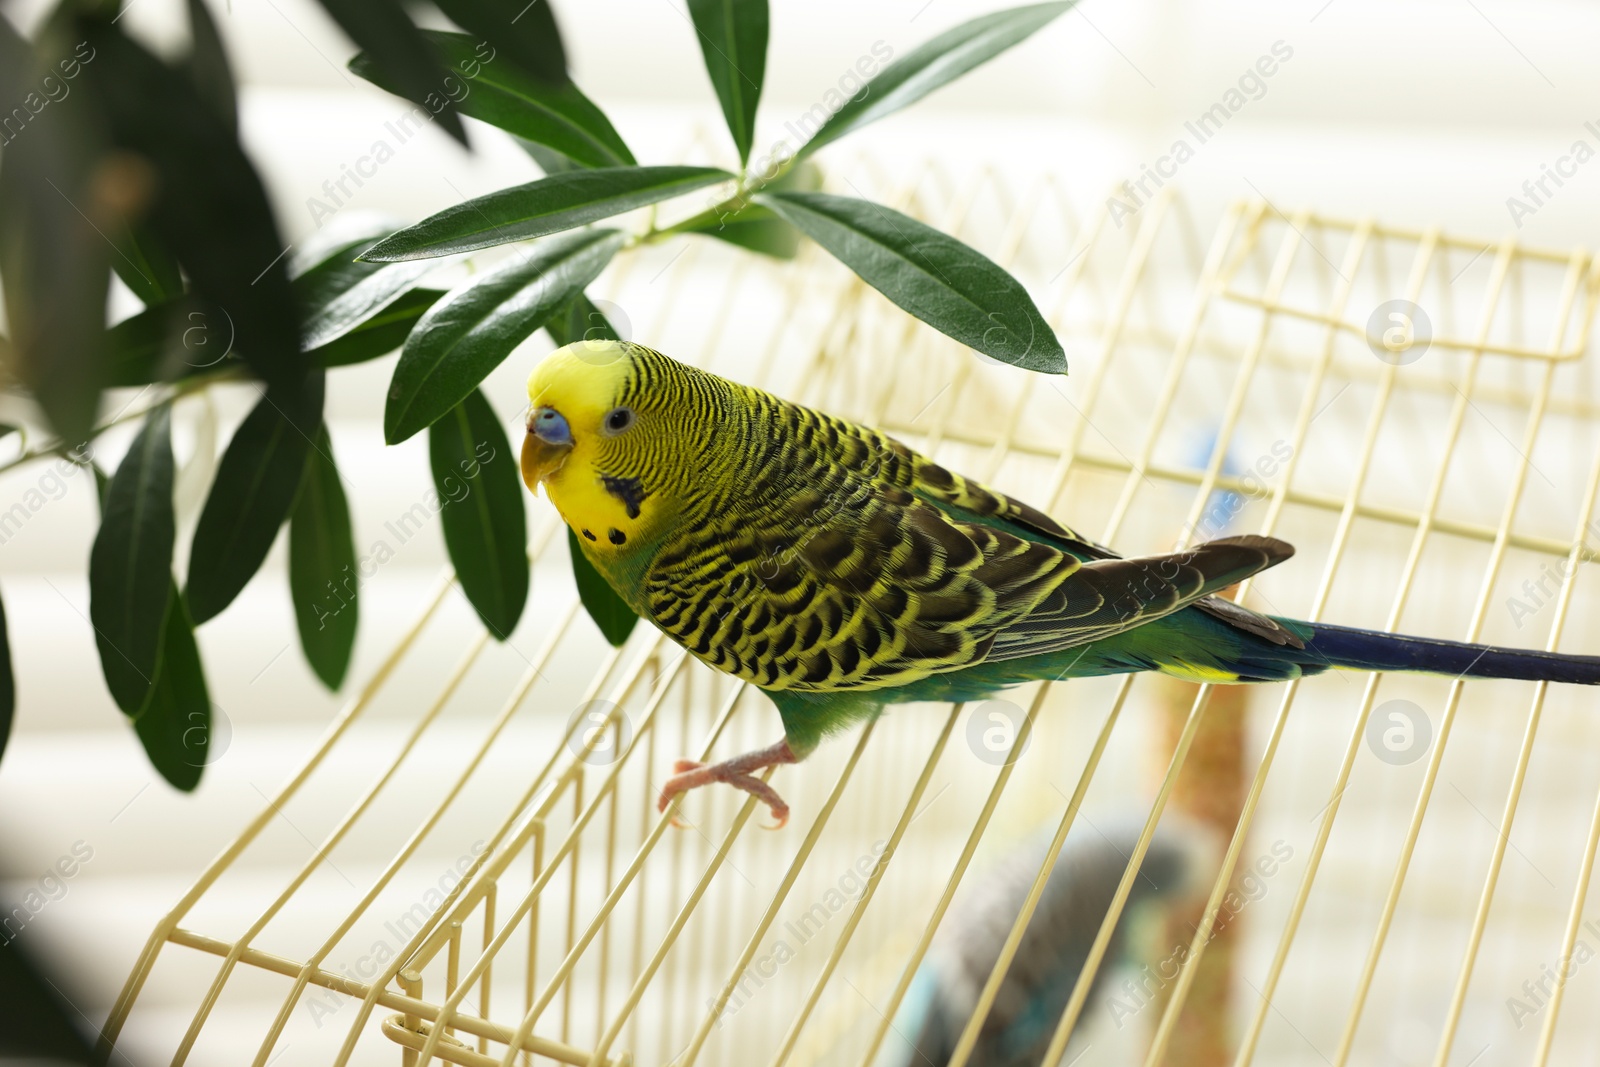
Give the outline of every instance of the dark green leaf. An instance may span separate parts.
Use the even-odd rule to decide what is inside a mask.
[[[581,340],[596,341],[622,339],[614,327],[585,294],[579,293],[563,311],[554,315],[543,325],[557,346],[564,346]]]
[[[127,287],[149,308],[182,296],[185,291],[178,261],[161,246],[146,223],[123,230],[113,242],[116,250],[110,262]]]
[[[436,0],[437,5],[456,24],[506,54],[505,58],[529,74],[551,83],[561,83],[567,81],[567,63],[564,49],[549,0]]]
[[[688,7],[700,44],[706,68],[738,151],[741,167],[747,163],[753,141],[755,118],[764,78],[769,26],[768,0],[688,0]]]
[[[374,71],[381,71],[383,81],[369,77],[384,88],[421,106],[434,116],[453,138],[464,145],[467,141],[459,116],[447,93],[449,74],[437,49],[411,21],[398,0],[319,0],[322,6],[362,50],[361,55]]]
[[[733,179],[729,173],[713,168],[665,166],[661,167],[621,167],[571,171],[502,190],[458,204],[386,238],[362,255],[365,260],[380,262],[411,260],[471,251],[568,230]]]
[[[233,436],[221,460],[193,537],[185,595],[187,606],[197,626],[225,610],[260,567],[295,500],[306,465],[306,454],[321,422],[324,388],[323,371],[312,371],[299,389],[269,387]]]
[[[17,433],[19,429],[17,426],[9,424],[0,424],[0,440],[14,433]]]
[[[387,354],[401,347],[426,311],[446,293],[443,289],[419,288],[409,291],[383,310],[337,340],[309,352],[308,357],[316,365],[329,368],[364,362]]]
[[[210,754],[213,723],[211,704],[193,628],[175,583],[167,576],[168,602],[158,668],[148,702],[134,718],[134,728],[153,766],[171,786],[185,792],[192,791],[200,781],[205,766],[215,757]]]
[[[730,215],[718,225],[715,221],[684,230],[704,234],[758,253],[781,259],[792,259],[799,247],[799,234],[793,227],[768,209],[756,204],[752,204]]]
[[[292,286],[305,319],[309,319],[320,308],[339,299],[369,276],[382,269],[382,265],[361,262],[356,258],[384,236],[380,234],[366,239],[341,243],[327,251],[316,262],[308,264],[303,261],[291,266]]]
[[[89,569],[90,615],[108,688],[120,709],[130,716],[140,713],[151,693],[168,608],[175,525],[172,500],[173,466],[170,438],[170,409],[164,404],[151,412],[106,489],[103,517],[92,548]]]
[[[238,141],[186,75],[167,66],[110,24],[85,19],[82,30],[97,53],[93,61],[83,65],[82,77],[104,113],[119,153],[117,173],[132,194],[148,185],[148,223],[158,241],[184,266],[192,291],[224,319],[210,324],[222,336],[232,335],[240,355],[268,382],[290,384],[300,381],[304,364],[299,347],[298,313],[283,262],[284,252],[264,188]]]
[[[919,46],[882,69],[865,87],[823,122],[811,139],[798,150],[801,154],[810,153],[851,132],[906,107],[1017,44],[1071,8],[1076,0],[1067,0],[1008,9],[981,16],[954,27]]]
[[[800,235],[796,229],[766,207],[745,201],[743,206],[717,207],[676,226],[679,231],[713,237],[758,253],[781,259],[791,259],[798,250]],[[820,190],[822,183],[822,172],[809,160],[802,160],[766,187],[768,192],[787,191],[810,192]]]
[[[430,31],[425,35],[441,52],[468,91],[455,105],[464,113],[519,136],[549,146],[585,166],[633,165],[634,158],[605,115],[571,82],[551,83],[529,76],[515,66],[493,58],[492,50],[486,51],[473,38],[459,34]],[[351,69],[358,75],[392,92],[396,85],[363,54],[351,61]]]
[[[109,342],[105,384],[112,387],[140,386],[156,382],[173,382],[238,363],[238,357],[230,352],[231,324],[222,312],[202,310],[202,305],[190,296],[150,307],[111,327],[107,334]]]
[[[91,219],[106,227],[122,222],[106,166],[106,143],[88,94],[75,90],[34,115],[22,102],[43,99],[36,91],[42,77],[61,64],[73,64],[80,73],[91,68],[77,56],[43,46],[37,55],[4,18],[0,17],[0,100],[5,101],[4,159],[0,169],[0,266],[10,338],[4,376],[26,386],[60,436],[73,444],[87,439],[94,424],[103,377],[104,319],[112,250]]]
[[[117,17],[124,5],[123,0],[59,0],[49,6],[49,11],[38,25],[34,32],[34,41],[41,46],[70,39],[75,41],[76,20],[80,14],[97,14],[107,18]]]
[[[289,549],[289,582],[302,649],[313,670],[329,689],[337,690],[347,674],[357,629],[359,576],[348,507],[325,425],[318,433],[316,446],[308,452],[303,479],[290,518]]]
[[[16,29],[6,17],[0,15],[0,59],[7,61],[0,69],[0,89],[9,94],[24,92],[35,66],[35,59],[32,46]]]
[[[209,102],[230,131],[237,131],[237,107],[233,76],[219,30],[204,0],[187,0],[192,46],[188,62],[190,75],[202,97]]]
[[[301,280],[313,273],[347,263],[372,243],[396,229],[401,223],[386,216],[362,213],[349,216],[342,216],[315,231],[300,242],[291,256],[287,257],[288,274],[297,287],[307,283]]]
[[[366,224],[354,227],[330,226],[306,239],[289,261],[288,269],[294,294],[301,311],[302,330],[320,310],[343,297],[380,268],[359,261],[355,258],[399,225],[386,218],[366,220]],[[303,349],[319,346],[302,344]]]
[[[526,524],[518,461],[497,416],[480,389],[475,389],[429,429],[430,460],[436,490],[442,503],[440,516],[448,552],[463,590],[494,638],[504,640],[514,629],[526,602],[531,573],[526,548]]]
[[[302,344],[307,350],[325,345],[344,335],[393,303],[437,264],[425,260],[384,265],[359,261],[345,265],[350,269],[338,272],[339,281],[346,284],[336,292],[332,286],[324,286],[319,303],[307,305]]]
[[[1065,353],[1026,290],[1002,268],[963,243],[897,211],[864,200],[819,193],[764,193],[756,198],[789,221],[901,308],[965,345],[1002,362],[1045,373],[1066,373]]]
[[[12,728],[15,708],[15,682],[7,628],[3,604],[0,604],[0,757],[2,757]]]
[[[539,143],[518,136],[514,138],[517,143],[534,161],[546,176],[581,168],[583,166],[564,154]]]
[[[395,444],[425,428],[461,402],[520,343],[566,305],[600,274],[625,239],[619,231],[590,229],[560,236],[536,245],[525,259],[515,260],[448,293],[424,315],[406,341],[392,379],[385,407],[385,441]]]
[[[608,642],[615,647],[620,647],[626,642],[637,620],[637,615],[600,574],[584,553],[575,532],[568,526],[568,544],[574,576],[581,600],[586,610]]]
[[[114,387],[138,386],[166,380],[174,369],[167,358],[172,352],[172,330],[175,324],[175,305],[156,304],[112,326],[108,332],[108,385]]]

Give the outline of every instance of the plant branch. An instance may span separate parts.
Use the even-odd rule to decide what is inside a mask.
[[[798,156],[791,156],[765,174],[742,173],[732,195],[697,214],[667,227],[657,228],[653,211],[650,224],[644,232],[633,237],[624,246],[624,250],[661,241],[669,237],[694,230],[711,220],[719,221],[748,207],[750,198],[766,186],[782,178],[798,161]]]
[[[83,445],[116,426],[140,419],[161,405],[205,389],[213,385],[243,378],[243,371],[238,368],[230,367],[220,371],[191,377],[177,382],[169,394],[149,404],[132,411],[125,412],[93,429]],[[81,446],[73,446],[62,440],[57,440],[47,446],[26,449],[18,455],[0,465],[0,475],[35,460],[52,456],[66,456]]]

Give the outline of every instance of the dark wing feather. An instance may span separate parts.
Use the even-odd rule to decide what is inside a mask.
[[[982,523],[988,521],[1002,523],[1030,538],[1041,538],[1062,548],[1081,559],[1117,558],[1117,553],[1058,522],[1047,514],[1022,501],[951,471],[896,441],[891,443],[905,452],[913,493],[957,517]]]
[[[1130,559],[1109,559],[1087,563],[1024,618],[1000,632],[988,658],[994,662],[1061,651],[1136,628],[1188,605],[1202,603],[1202,598],[1289,558],[1294,551],[1285,541],[1250,535],[1215,540],[1178,553]]]
[[[1268,617],[1227,599],[1213,596],[1198,600],[1193,606],[1238,629],[1264,639],[1275,645],[1301,649],[1305,648],[1305,643],[1300,637]]]
[[[1232,538],[1167,556],[1082,563],[1069,552],[986,524],[958,521],[904,489],[874,481],[846,478],[825,493],[818,489],[795,493],[779,507],[706,525],[658,555],[645,579],[646,598],[655,622],[701,659],[766,689],[808,692],[888,688],[996,658],[1010,659],[1068,648],[1139,626],[1287,557],[1289,546],[1266,538]]]
[[[655,622],[692,652],[717,667],[767,689],[810,691],[885,688],[982,661],[1003,625],[1026,614],[1080,565],[1058,549],[997,530],[959,524],[902,489],[864,480],[844,480],[829,493],[816,489],[794,493],[777,508],[702,526],[658,554],[644,580],[645,598]]]
[[[957,517],[1003,522],[1027,535],[1039,536],[1084,560],[1121,559],[1116,552],[1057,522],[1051,517],[1024,502],[955,473],[906,448],[916,494]],[[1208,596],[1196,601],[1193,606],[1239,629],[1281,646],[1304,648],[1301,638],[1266,616],[1220,597]]]

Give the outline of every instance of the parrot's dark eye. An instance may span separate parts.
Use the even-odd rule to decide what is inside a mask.
[[[636,417],[632,409],[625,407],[618,407],[607,414],[604,420],[604,428],[608,434],[618,434],[626,430],[634,424]]]

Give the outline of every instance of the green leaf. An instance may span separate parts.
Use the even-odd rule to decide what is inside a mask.
[[[346,334],[394,302],[438,264],[425,260],[384,265],[359,261],[343,265],[337,276],[342,287],[324,286],[320,301],[307,307],[301,345],[309,350],[329,343]]]
[[[181,791],[190,792],[199,784],[204,768],[211,759],[212,710],[194,630],[176,585],[169,575],[167,579],[169,606],[166,615],[160,657],[149,700],[134,718],[134,728],[153,766],[170,785]]]
[[[349,509],[332,452],[330,439],[325,426],[319,430],[315,447],[308,451],[303,479],[290,517],[289,550],[289,582],[302,649],[311,668],[329,689],[337,691],[347,674],[357,630],[359,577]]]
[[[809,141],[798,149],[800,155],[808,154],[843,136],[906,107],[1016,45],[1071,8],[1076,0],[1067,0],[1008,9],[981,16],[951,28],[889,64],[866,84],[863,90],[825,120]]]
[[[708,236],[778,259],[792,259],[799,248],[800,234],[794,227],[766,207],[746,201],[744,206],[733,209],[713,208],[673,228],[685,232]],[[788,191],[812,192],[822,188],[822,172],[811,160],[802,160],[764,188],[769,192]]]
[[[389,232],[393,232],[393,228],[365,239],[341,241],[318,254],[313,261],[302,260],[298,254],[290,268],[292,287],[303,308],[309,309],[333,299],[374,270],[373,266],[362,263],[356,258]]]
[[[700,233],[773,258],[790,260],[798,252],[799,234],[792,226],[767,208],[752,204],[728,216],[719,224],[714,221],[684,230]]]
[[[111,327],[107,332],[106,386],[115,387],[141,386],[157,382],[174,382],[221,368],[226,363],[237,363],[239,358],[228,349],[232,326],[222,311],[207,311],[193,297],[184,297],[145,309]],[[221,357],[211,354],[220,350]]]
[[[368,78],[386,89],[421,106],[434,116],[453,138],[465,146],[467,141],[459,116],[447,93],[446,79],[450,76],[436,48],[424,33],[413,24],[398,0],[319,0],[320,4],[362,50],[359,60],[364,57],[373,70],[381,72],[382,82],[373,77]]]
[[[597,341],[622,339],[614,327],[585,294],[580,292],[562,311],[552,316],[544,325],[555,344],[559,347],[581,340]]]
[[[106,145],[89,95],[74,90],[34,118],[22,104],[58,62],[77,63],[72,55],[42,45],[38,56],[4,18],[0,18],[0,99],[5,101],[4,161],[0,163],[0,267],[10,339],[3,375],[26,386],[61,439],[76,444],[91,434],[103,383],[102,356],[111,249],[91,220],[90,211],[99,216],[101,226],[120,221],[114,209],[120,202],[106,203]]]
[[[89,569],[90,612],[106,682],[116,704],[129,716],[138,714],[151,694],[168,608],[175,526],[172,498],[173,478],[169,406],[163,405],[152,411],[106,488],[103,517],[92,548]]]
[[[400,223],[388,217],[363,213],[340,217],[305,237],[287,259],[289,276],[297,287],[312,283],[301,280],[314,273],[348,263],[373,242],[394,231]]]
[[[116,254],[111,258],[111,264],[125,284],[148,308],[181,297],[185,291],[178,261],[161,246],[146,224],[123,229],[113,240]]]
[[[33,46],[16,29],[8,18],[0,15],[0,58],[6,61],[4,66],[0,66],[0,91],[12,94],[23,91],[34,71],[35,61]]]
[[[466,252],[569,230],[715,184],[733,180],[733,176],[715,168],[664,166],[660,167],[620,167],[569,171],[465,201],[386,238],[362,255],[365,260],[380,262],[402,261]]]
[[[615,591],[585,555],[575,532],[568,526],[568,544],[574,576],[581,600],[586,610],[608,642],[615,647],[621,647],[630,635],[637,620],[637,614]]]
[[[103,515],[106,504],[111,479],[99,465],[91,461],[90,466],[96,485],[99,506]]]
[[[385,441],[398,444],[434,422],[466,398],[513,349],[567,304],[601,273],[625,238],[616,230],[592,229],[559,236],[534,246],[530,254],[454,289],[427,311],[407,339],[391,381],[384,416]]]
[[[464,113],[518,136],[550,147],[584,166],[602,167],[635,164],[635,159],[604,113],[571,82],[550,83],[530,76],[511,64],[485,57],[477,41],[466,35],[429,31],[425,34],[454,68],[469,91],[455,105]],[[395,84],[363,53],[350,62],[352,71],[382,88],[395,92]]]
[[[166,380],[177,370],[168,359],[174,353],[170,344],[177,304],[156,304],[116,324],[108,330],[107,385],[114,387],[138,386]]]
[[[506,58],[527,73],[550,83],[567,82],[567,62],[563,45],[549,0],[436,0],[437,6],[456,24],[506,54]]]
[[[580,168],[583,166],[564,154],[544,145],[516,135],[515,141],[533,160],[543,173],[548,176]]]
[[[5,615],[3,604],[0,604],[0,758],[2,758],[12,728],[15,708],[15,682]]]
[[[197,626],[225,610],[260,567],[295,500],[306,465],[306,454],[321,422],[324,389],[323,372],[313,370],[299,389],[269,387],[233,436],[221,460],[193,536],[185,595],[186,603]]]
[[[192,46],[187,63],[190,75],[202,97],[211,103],[218,116],[230,131],[237,131],[237,103],[233,77],[220,32],[204,0],[187,0]]]
[[[492,635],[502,641],[514,630],[528,596],[530,573],[526,544],[526,523],[518,462],[499,420],[482,391],[475,388],[429,430],[430,461],[436,490],[443,504],[440,516],[448,552],[463,591]]]
[[[104,114],[113,142],[122,150],[118,172],[129,184],[131,197],[142,181],[149,189],[148,225],[156,238],[183,265],[194,295],[221,314],[239,352],[257,374],[269,383],[292,384],[301,379],[304,365],[299,346],[298,311],[284,265],[284,250],[263,185],[237,139],[186,74],[168,66],[109,23],[84,18],[80,28],[96,53],[79,76]],[[225,323],[210,324],[220,332]]]
[[[443,289],[417,288],[406,293],[383,310],[340,338],[309,352],[307,357],[316,365],[328,368],[359,363],[383,356],[401,347],[426,311],[446,293]]]
[[[965,345],[1002,362],[1045,373],[1066,373],[1065,355],[1054,333],[1022,286],[1002,268],[963,243],[897,211],[864,200],[821,193],[760,194],[757,199],[788,220],[901,308]]]
[[[768,0],[688,0],[688,7],[699,41],[707,70],[739,154],[741,168],[747,163],[753,142],[755,118],[764,78],[769,26]]]

